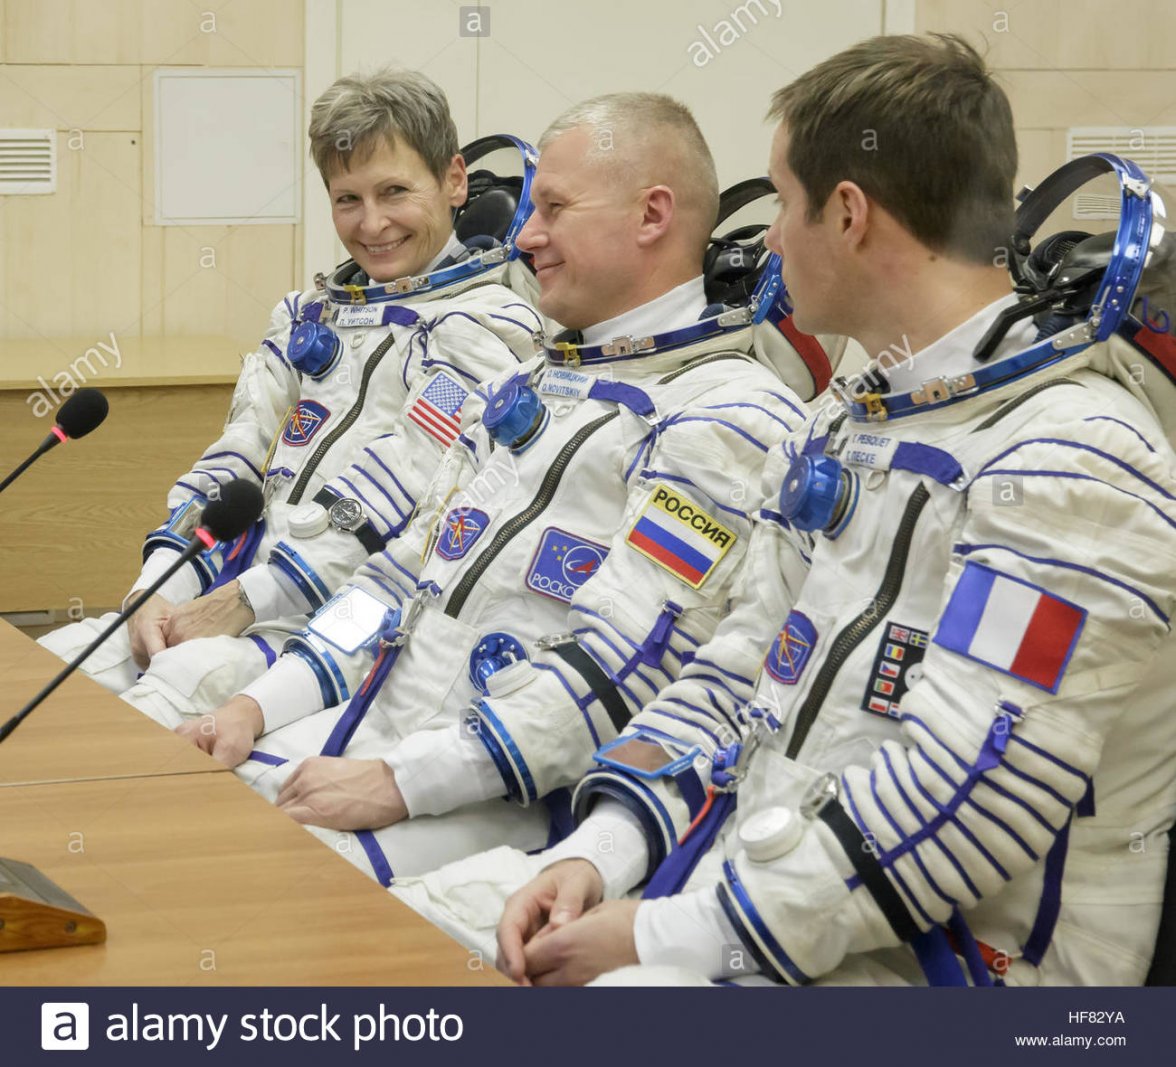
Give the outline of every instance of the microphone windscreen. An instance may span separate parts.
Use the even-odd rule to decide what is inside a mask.
[[[240,480],[233,480],[220,487],[217,498],[210,500],[203,510],[200,525],[219,541],[226,542],[233,541],[257,521],[263,509],[263,498],[260,489],[252,483]]]
[[[57,423],[69,438],[76,439],[83,437],[99,426],[107,416],[109,408],[107,399],[101,391],[93,388],[82,388],[73,393],[62,405],[57,414]]]

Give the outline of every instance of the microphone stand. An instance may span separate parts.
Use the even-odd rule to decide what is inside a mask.
[[[15,715],[0,727],[0,744],[50,695],[101,645],[122,625],[184,565],[202,550],[213,547],[218,540],[202,528],[197,528],[189,544],[169,568],[139,596],[129,608],[123,609],[112,623]]]
[[[6,488],[38,459],[58,444],[67,440],[67,436],[58,426],[54,426],[53,430],[36,450],[28,457],[0,483],[0,493]]]

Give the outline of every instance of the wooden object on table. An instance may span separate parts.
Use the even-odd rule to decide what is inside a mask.
[[[102,943],[106,938],[105,925],[82,905],[32,866],[0,856],[0,953],[5,952]]]

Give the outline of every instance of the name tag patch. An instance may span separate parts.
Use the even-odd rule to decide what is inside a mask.
[[[886,471],[890,469],[898,444],[897,439],[864,432],[855,432],[847,438],[840,457],[843,463],[854,466]]]
[[[637,551],[693,588],[700,588],[737,539],[737,535],[686,497],[665,486],[657,485],[634,525],[626,535],[626,542]]]
[[[785,685],[796,684],[811,657],[818,635],[815,626],[805,614],[795,610],[790,612],[766,657],[764,666],[770,676]]]
[[[545,530],[526,576],[526,587],[537,593],[569,604],[577,590],[596,574],[608,553],[607,547],[557,528],[551,526]]]
[[[543,395],[582,400],[587,398],[595,380],[592,376],[564,368],[546,368],[538,390]]]
[[[335,317],[335,326],[342,328],[364,326],[375,326],[383,324],[383,307],[379,305],[364,305],[352,306],[341,306],[337,311]]]
[[[899,705],[908,688],[919,680],[922,674],[921,662],[925,654],[928,641],[927,632],[889,622],[880,642],[869,678],[861,707],[865,711],[896,719],[900,717]]]

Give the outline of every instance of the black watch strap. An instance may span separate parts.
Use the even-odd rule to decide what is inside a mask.
[[[592,692],[601,702],[617,733],[621,733],[632,717],[615,684],[590,655],[575,641],[569,641],[551,646],[552,650],[587,683]]]
[[[362,525],[351,531],[370,556],[383,550],[385,546],[385,541],[376,531],[369,521],[365,519]],[[313,501],[329,511],[341,498],[324,486],[314,497]]]
[[[920,932],[897,890],[890,881],[875,854],[876,845],[871,845],[838,799],[834,796],[819,809],[818,816],[831,830],[844,850],[863,885],[873,898],[896,935],[904,942],[911,942]]]

